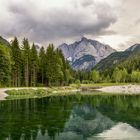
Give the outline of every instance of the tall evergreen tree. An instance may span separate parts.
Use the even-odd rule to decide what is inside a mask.
[[[91,81],[92,79],[95,83],[99,82],[100,78],[99,72],[95,70],[94,69],[91,73]]]
[[[30,46],[28,41],[29,40],[24,38],[23,41],[23,53],[24,67],[24,72],[23,70],[24,76],[24,82],[26,87],[30,86],[29,85],[29,74],[30,60]]]
[[[122,71],[121,74],[122,72],[122,77],[121,82],[126,82],[128,74],[127,70],[125,68],[124,67]]]
[[[50,44],[47,49],[46,54],[46,64],[47,68],[46,71],[47,81],[50,86],[52,83],[57,84],[62,81],[64,76],[62,68],[63,65],[62,60],[58,54],[57,51],[54,50],[54,48],[53,44]]]
[[[13,63],[12,64],[12,77],[11,75],[12,79],[12,85],[17,87],[21,86],[21,75],[22,77],[21,72],[22,61],[21,58],[21,51],[19,46],[18,39],[15,37],[11,44],[11,54]]]
[[[122,77],[122,71],[118,69],[120,68],[116,67],[113,72],[112,77],[113,82],[117,82],[116,83],[121,81]]]
[[[30,55],[31,59],[30,57],[30,86],[34,86],[34,88],[37,84],[37,79],[38,65],[38,56],[36,48],[34,44],[34,42],[31,49]]]
[[[39,54],[39,72],[40,70],[39,75],[39,80],[41,77],[41,81],[42,85],[44,84],[46,77],[45,71],[46,69],[46,56],[45,52],[44,47],[41,47]]]
[[[56,51],[58,54],[62,62],[62,66],[61,66],[63,74],[63,84],[68,85],[69,83],[72,79],[72,75],[71,72],[72,74],[71,70],[72,71],[68,61],[66,60],[61,50],[57,49]]]

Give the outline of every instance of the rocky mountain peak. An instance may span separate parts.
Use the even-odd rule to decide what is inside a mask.
[[[93,68],[100,60],[106,57],[112,53],[116,51],[113,49],[108,45],[103,44],[95,40],[89,39],[85,38],[87,37],[82,37],[80,41],[77,41],[69,45],[65,43],[64,43],[57,48],[60,49],[61,49],[66,59],[71,62],[72,67],[76,70],[89,70]]]
[[[81,41],[88,41],[88,39],[87,38],[83,36],[81,39]]]

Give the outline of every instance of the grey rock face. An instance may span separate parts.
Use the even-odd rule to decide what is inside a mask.
[[[64,43],[57,48],[61,49],[65,57],[70,63],[72,65],[73,69],[78,70],[89,70],[93,68],[100,60],[106,57],[112,53],[116,51],[109,46],[110,45],[105,45],[95,40],[88,39],[84,37],[79,41],[69,45]]]

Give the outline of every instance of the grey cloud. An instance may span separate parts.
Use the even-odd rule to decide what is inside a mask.
[[[82,2],[82,6],[86,7],[91,5],[94,4],[94,0],[85,0]]]
[[[30,40],[35,41],[39,43],[46,42],[50,40],[53,40],[65,38],[69,38],[79,36],[87,35],[87,34],[96,36],[108,33],[109,32],[113,34],[114,33],[113,31],[109,31],[107,30],[110,25],[116,22],[117,18],[115,14],[111,11],[113,11],[111,7],[104,3],[105,4],[100,4],[91,0],[83,0],[86,2],[81,1],[81,5],[86,7],[88,8],[79,7],[81,8],[80,10],[74,7],[71,8],[73,9],[67,9],[67,7],[62,9],[58,8],[55,9],[53,8],[46,11],[40,11],[37,9],[35,9],[34,5],[31,6],[26,0],[25,2],[27,3],[22,3],[22,5],[15,3],[10,3],[9,7],[8,8],[13,20],[9,22],[12,22],[4,25],[6,26],[2,28],[6,28],[8,25],[9,27],[6,32],[6,35],[12,35],[21,37],[25,36],[29,38]],[[91,5],[90,8],[86,6]]]

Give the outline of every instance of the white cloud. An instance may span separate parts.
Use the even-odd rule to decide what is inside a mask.
[[[104,36],[100,36],[99,38],[96,39],[106,44],[108,44],[117,50],[121,51],[125,50],[128,46],[127,45],[129,40],[133,39],[133,37],[132,36],[128,36],[116,35],[108,35]]]

